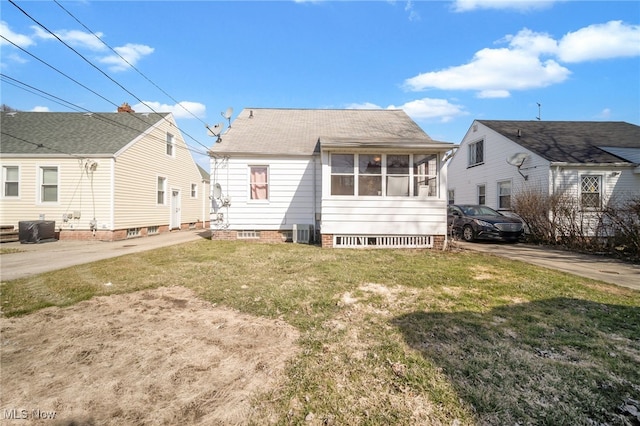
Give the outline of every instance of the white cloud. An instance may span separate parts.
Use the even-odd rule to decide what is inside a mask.
[[[442,122],[448,122],[458,116],[467,115],[462,106],[453,104],[445,99],[424,98],[411,101],[399,106],[390,105],[387,109],[403,109],[413,120],[424,119],[436,119]]]
[[[30,111],[33,112],[50,112],[50,110],[48,107],[44,106],[36,106]]]
[[[627,57],[640,56],[640,25],[627,25],[620,21],[611,21],[604,24],[594,24],[565,35],[559,42],[559,58],[565,62],[578,62],[602,59],[608,59],[620,57]]]
[[[401,109],[407,113],[413,120],[424,119],[436,119],[441,122],[448,122],[458,116],[467,115],[462,106],[453,104],[444,99],[421,98],[423,99],[414,100],[398,106],[390,105],[385,108],[375,104],[367,102],[363,103],[354,103],[347,106],[346,109]]]
[[[544,36],[536,38],[529,34],[525,37],[513,37],[509,48],[490,49],[486,48],[477,52],[469,63],[438,71],[423,73],[406,80],[404,85],[410,90],[419,91],[431,88],[450,90],[474,90],[483,91],[485,96],[492,93],[499,93],[501,97],[506,96],[509,90],[521,90],[544,87],[564,81],[570,75],[570,71],[553,60],[549,59],[544,61],[539,57],[540,51],[548,43],[544,41]]]
[[[5,21],[0,21],[0,34],[4,37],[12,42],[16,45],[23,48],[27,48],[35,43],[31,37],[13,32]],[[0,46],[10,45],[12,44],[1,38],[0,39]]]
[[[421,20],[421,16],[420,15],[414,8],[412,0],[408,0],[405,6],[405,11],[408,12],[409,16],[408,17],[409,21],[417,21]]]
[[[173,105],[165,104],[153,101],[144,101],[144,103],[139,103],[132,106],[132,109],[137,112],[156,112],[160,113],[167,112],[171,112],[176,119],[187,119],[194,118],[194,115],[200,118],[204,118],[206,114],[206,105],[197,102],[183,101]]]
[[[145,45],[133,44],[129,43],[124,46],[113,48],[120,56],[116,55],[112,55],[101,58],[99,61],[109,66],[109,70],[114,72],[123,71],[129,68],[129,64],[134,65],[143,57],[153,53],[154,48]]]
[[[506,98],[510,97],[510,92],[507,90],[483,90],[478,93],[477,97],[480,98]]]
[[[56,40],[56,37],[73,47],[78,47],[88,49],[94,51],[100,51],[106,49],[105,45],[99,40],[95,36],[102,37],[103,33],[96,33],[95,35],[91,33],[75,30],[62,30],[54,31],[55,36],[39,27],[35,26],[32,26],[35,36],[43,40]]]
[[[598,119],[603,119],[607,120],[611,118],[611,110],[608,108],[604,108],[597,116]]]
[[[505,9],[525,12],[527,11],[544,9],[550,7],[557,0],[455,0],[452,7],[455,12],[468,12],[480,9]]]

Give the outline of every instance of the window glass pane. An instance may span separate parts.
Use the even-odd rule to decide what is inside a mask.
[[[511,187],[511,181],[505,182],[498,182],[499,202],[499,208],[504,209],[510,209]]]
[[[386,190],[388,196],[409,196],[409,176],[387,176],[386,184],[387,186]]]
[[[254,200],[264,200],[268,199],[268,166],[252,166],[250,170],[250,198]]]
[[[331,173],[337,173],[350,174],[354,173],[354,158],[353,154],[331,154]]]
[[[582,176],[581,181],[581,204],[583,208],[601,208],[600,186],[601,188],[601,176]]]
[[[358,194],[364,196],[369,195],[382,196],[382,188],[381,186],[382,180],[381,176],[376,176],[362,175],[359,176],[358,185],[359,185]]]
[[[56,185],[57,183],[57,168],[48,168],[44,167],[46,168],[42,168],[42,181],[44,185]]]
[[[354,195],[354,177],[349,175],[332,175],[331,178],[331,195]]]
[[[359,174],[381,174],[381,155],[377,154],[360,154],[358,162]]]
[[[57,193],[58,189],[57,186],[43,186],[42,191],[42,201],[47,202],[53,202],[57,201]]]
[[[19,175],[18,171],[18,167],[14,167],[12,166],[10,167],[5,167],[5,177],[6,181],[8,181],[17,182],[18,180]]]
[[[387,174],[398,174],[409,175],[409,155],[387,155]]]

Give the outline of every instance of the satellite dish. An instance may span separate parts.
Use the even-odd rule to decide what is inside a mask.
[[[216,137],[217,137],[221,134],[224,124],[222,123],[218,123],[213,126],[206,126],[209,136]]]
[[[220,184],[219,183],[215,183],[213,189],[213,195],[215,199],[220,199],[222,195],[222,189]]]
[[[514,166],[520,167],[528,157],[529,155],[526,153],[515,153],[508,157],[506,161],[510,164]]]
[[[228,126],[231,127],[230,122],[231,117],[233,113],[233,109],[234,108],[230,107],[223,113],[220,114],[228,121]]]
[[[224,118],[228,120],[230,119],[233,113],[233,109],[234,108],[230,107],[223,113],[221,113]]]

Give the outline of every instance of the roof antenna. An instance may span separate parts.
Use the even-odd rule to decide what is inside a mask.
[[[538,113],[537,120],[541,120],[541,104],[538,102],[536,102],[538,106]]]

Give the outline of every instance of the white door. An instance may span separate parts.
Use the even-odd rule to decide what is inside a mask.
[[[180,209],[181,211],[180,204],[180,189],[172,189],[171,194],[171,212],[170,225],[170,229],[179,229],[181,224]]]

